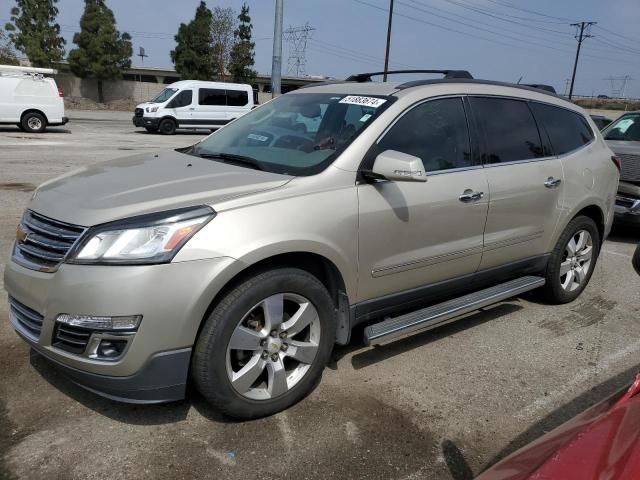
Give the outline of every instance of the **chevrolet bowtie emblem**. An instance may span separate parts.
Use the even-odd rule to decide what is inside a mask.
[[[22,228],[22,224],[17,227],[16,236],[17,241],[25,242],[29,234]]]

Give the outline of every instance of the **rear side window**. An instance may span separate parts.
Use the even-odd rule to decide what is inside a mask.
[[[192,90],[183,90],[177,95],[175,97],[167,106],[167,108],[178,108],[186,106],[191,105],[192,101]]]
[[[467,124],[462,99],[458,98],[449,98],[438,100],[428,101],[417,106],[401,117],[379,143],[377,151],[382,152],[389,149],[398,151],[418,157],[422,160],[427,172],[431,172],[472,166],[472,159]]]
[[[201,88],[199,91],[199,105],[218,106],[226,106],[226,91],[223,89],[214,89]]]
[[[591,142],[594,138],[594,134],[584,118],[580,115],[566,109],[540,103],[532,102],[531,105],[537,120],[543,127],[546,131],[556,155],[561,155],[581,147]]]
[[[484,132],[486,143],[486,149],[483,162],[491,164],[533,159],[544,157],[539,131],[533,116],[525,101],[498,98],[470,97],[471,104],[478,123]]]
[[[247,91],[235,90],[226,90],[227,104],[229,106],[243,106],[247,105],[249,97]]]

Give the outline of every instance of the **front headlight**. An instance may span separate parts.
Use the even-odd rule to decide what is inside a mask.
[[[158,106],[154,106],[152,107],[147,107],[146,110],[149,113],[157,112],[159,107]]]
[[[196,207],[152,214],[109,223],[90,228],[85,234],[83,239],[71,254],[68,263],[96,264],[145,264],[166,263],[170,261],[184,244],[204,225],[216,215],[210,207]]]

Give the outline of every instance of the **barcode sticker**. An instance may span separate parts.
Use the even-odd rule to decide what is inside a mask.
[[[384,99],[373,97],[351,95],[345,97],[341,99],[339,103],[348,104],[352,104],[377,108],[385,103],[387,99]]]

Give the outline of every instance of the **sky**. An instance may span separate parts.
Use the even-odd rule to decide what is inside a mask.
[[[640,97],[640,0],[395,0],[390,59],[392,68],[461,69],[470,71],[474,77],[502,81],[551,84],[562,94],[571,76],[577,43],[574,37],[575,29],[569,24],[581,21],[599,22],[589,32],[594,36],[583,41],[574,92],[580,95],[612,94],[611,83],[607,78],[629,76],[635,79],[627,83],[626,97]],[[383,69],[389,0],[284,0],[284,27],[308,24],[314,28],[306,51],[306,74],[343,78],[354,72],[378,71]],[[134,54],[141,45],[150,57],[144,59],[144,66],[172,67],[169,53],[175,44],[173,38],[181,22],[187,22],[193,18],[199,0],[107,0],[107,4],[114,11],[119,30],[129,32],[133,38]],[[256,46],[256,69],[261,73],[270,73],[271,67],[275,0],[248,0]],[[73,32],[77,31],[84,4],[83,0],[60,0],[58,21],[67,40],[67,50],[73,48]],[[0,24],[7,23],[14,0],[0,0]],[[208,0],[207,6],[233,7],[238,12],[243,0]],[[283,75],[287,74],[288,47],[284,41]],[[139,57],[134,57],[133,65],[141,64]]]

